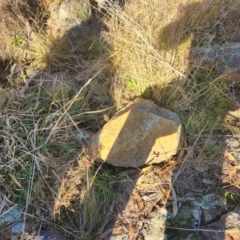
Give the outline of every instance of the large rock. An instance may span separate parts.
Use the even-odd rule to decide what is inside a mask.
[[[104,161],[115,166],[132,167],[139,167],[148,164],[159,163],[170,158],[177,153],[178,149],[181,145],[182,127],[180,120],[177,114],[167,109],[158,106],[149,100],[137,99],[115,114],[111,120],[96,134],[91,137],[89,148],[89,153],[92,159],[99,161]]]
[[[240,79],[240,43],[230,43],[228,44],[220,45],[216,44],[213,46],[208,48],[200,47],[195,47],[191,48],[190,52],[189,59],[190,70],[197,69],[201,68],[213,71],[216,77],[226,80],[228,80],[239,83]]]

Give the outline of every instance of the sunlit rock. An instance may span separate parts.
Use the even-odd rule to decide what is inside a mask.
[[[137,99],[115,114],[111,120],[96,134],[91,139],[89,149],[89,153],[92,159],[99,161],[104,161],[115,166],[132,167],[139,167],[148,164],[159,163],[170,158],[177,153],[178,150],[181,145],[182,129],[182,124],[177,114],[167,109],[158,106],[149,100]]]

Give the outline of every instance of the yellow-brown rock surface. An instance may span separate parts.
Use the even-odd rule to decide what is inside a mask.
[[[140,98],[130,103],[124,108],[115,114],[111,120],[105,124],[105,125],[99,132],[92,136],[89,146],[89,154],[92,159],[99,161],[104,161],[115,166],[130,167],[139,167],[148,164],[159,163],[170,158],[172,156],[176,154],[181,144],[182,132],[182,124],[177,114],[165,108],[160,107],[151,101]]]

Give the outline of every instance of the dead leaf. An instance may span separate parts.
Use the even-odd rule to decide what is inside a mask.
[[[124,231],[124,230],[122,226],[116,226],[118,227],[114,227],[112,231],[112,235],[114,236],[115,235],[120,235],[125,232]]]
[[[129,224],[128,235],[130,240],[134,240],[137,227],[136,228],[136,224]]]
[[[184,139],[183,142],[183,148],[187,148],[188,145],[186,139]]]
[[[180,150],[180,151],[177,157],[177,160],[180,161],[183,157],[185,153],[185,150]]]
[[[151,184],[139,183],[141,184],[137,184],[137,186],[143,190],[148,189],[151,187]]]
[[[171,184],[172,180],[172,175],[168,173],[165,173],[160,176],[161,178],[161,183],[164,184]]]
[[[173,169],[177,164],[178,166],[178,161],[174,160],[171,161],[170,160],[167,166],[167,167],[162,170],[162,173],[171,172],[172,169],[173,171]]]
[[[144,205],[142,199],[139,194],[135,191],[133,192],[134,194],[134,199],[137,205],[138,205],[138,209],[141,211],[145,210],[144,209]]]
[[[106,114],[104,114],[103,117],[105,122],[108,122],[109,120],[109,116]]]
[[[239,108],[234,111],[229,111],[228,114],[237,118],[240,118],[240,108]]]
[[[144,225],[143,222],[138,222],[137,225],[137,227],[135,235],[136,240],[144,240],[144,238],[142,238],[141,233],[141,231]]]
[[[240,230],[238,229],[232,229],[230,230],[226,230],[224,233],[224,240],[240,240]]]
[[[164,188],[160,185],[159,184],[160,190],[160,191],[164,196],[168,196],[167,195],[169,191],[170,190],[168,190]]]
[[[238,165],[235,159],[232,154],[228,152],[228,151],[227,149],[224,153],[224,157],[226,157],[230,163],[234,166]]]
[[[146,167],[144,167],[141,172],[143,174],[147,172],[151,172],[152,168],[152,165]]]

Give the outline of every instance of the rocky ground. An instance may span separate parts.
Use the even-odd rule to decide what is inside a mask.
[[[174,239],[207,239],[236,240],[240,238],[240,136],[231,134],[227,131],[198,135],[196,144],[188,139],[188,133],[185,129],[181,139],[181,144],[175,144],[179,150],[165,159],[144,165],[144,160],[140,159],[138,163],[131,161],[124,166],[123,159],[117,157],[134,152],[136,157],[138,152],[135,146],[140,146],[142,154],[146,152],[147,144],[142,143],[134,142],[128,149],[118,153],[113,160],[120,161],[120,164],[112,163],[115,167],[105,164],[94,163],[89,157],[81,161],[80,157],[75,158],[69,163],[60,164],[59,171],[66,167],[63,175],[52,170],[52,174],[60,179],[57,187],[55,183],[50,186],[51,191],[39,195],[47,198],[46,203],[38,202],[34,206],[39,204],[40,208],[34,207],[32,213],[27,212],[12,198],[8,197],[4,194],[5,184],[1,185],[0,206],[0,225],[1,239],[23,239],[37,239],[38,232],[43,239],[105,239],[117,240],[124,239],[143,239],[147,240]],[[67,71],[61,66],[55,67],[54,54],[48,56],[48,60],[54,64],[54,71],[49,70],[40,58],[36,57],[33,51],[26,51],[24,59],[29,68],[22,69],[19,61],[10,68],[9,59],[5,58],[0,65],[0,82],[2,89],[7,88],[14,77],[22,75],[23,82],[16,86],[23,92],[30,87],[35,86],[43,80],[49,81],[53,79],[51,86],[53,92],[58,90],[59,79],[69,83],[74,78],[73,88],[85,87],[83,79],[93,76],[104,67],[100,65],[97,71],[83,71],[91,65],[96,63],[99,52],[96,44],[102,31],[108,31],[108,27],[100,20],[104,17],[109,18],[106,10],[100,12],[96,2],[91,7],[88,1],[61,1],[57,4],[47,1],[36,1],[33,5],[36,14],[39,6],[52,14],[46,18],[46,31],[54,35],[70,52],[74,52],[66,63]],[[186,52],[189,68],[194,72],[201,61],[200,75],[210,72],[217,79],[225,79],[229,89],[233,96],[231,100],[233,108],[226,111],[224,115],[231,119],[234,128],[239,128],[240,120],[240,91],[239,78],[240,48],[238,31],[234,31],[234,39],[226,41],[223,35],[218,35],[212,42],[198,46],[191,45]],[[105,205],[107,210],[102,218],[94,236],[89,235],[83,221],[76,224],[74,218],[81,219],[76,212],[82,213],[84,206],[83,202],[94,198],[91,196],[94,183],[101,201],[92,205],[96,207],[92,215]],[[87,121],[82,124],[79,131],[74,132],[74,141],[81,145],[85,151],[90,138],[99,144],[99,134],[93,135],[104,123],[109,124],[113,115],[112,110],[103,111],[104,120],[91,120],[90,132],[84,130]],[[84,169],[83,162],[88,169],[93,170],[96,181],[91,182],[87,192],[82,189],[84,180],[79,177]],[[107,105],[96,87],[93,104],[98,102],[102,110]],[[4,155],[10,149],[11,141],[1,143],[2,157],[5,161]],[[12,46],[17,47],[24,40],[15,36]],[[14,183],[21,189],[21,181],[12,177],[9,185]],[[138,128],[130,127],[125,129],[130,137],[134,130],[139,129],[139,121]],[[52,165],[47,170],[53,169],[55,154],[48,155]],[[152,135],[160,128],[154,128],[144,132]],[[108,156],[114,143],[110,144],[109,151],[102,154]],[[39,153],[40,160],[45,162],[44,156]],[[134,118],[130,125],[134,125],[138,120]],[[142,122],[150,123],[149,116]],[[29,35],[34,25],[25,24],[30,27]],[[106,197],[103,190],[111,192]],[[59,49],[56,43],[51,49]],[[126,140],[120,139],[120,146]],[[6,176],[0,173],[0,180]],[[140,113],[134,112],[135,118]],[[107,140],[115,134],[111,133]],[[239,26],[235,21],[236,30]],[[35,70],[41,71],[40,76]],[[175,128],[174,134],[179,135]],[[24,228],[26,233],[21,234]],[[7,118],[2,117],[6,123]],[[1,3],[2,9],[5,4]],[[54,217],[53,211],[57,212]],[[173,123],[171,130],[175,127]],[[119,146],[114,147],[119,150]],[[57,188],[59,192],[55,194]]]

